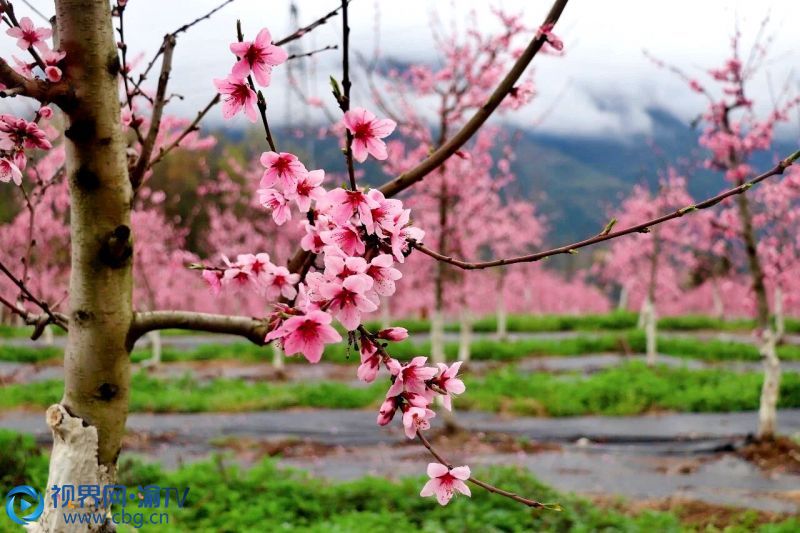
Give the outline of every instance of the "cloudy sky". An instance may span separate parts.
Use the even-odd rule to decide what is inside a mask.
[[[643,50],[699,76],[705,68],[719,64],[729,53],[729,39],[738,22],[747,51],[763,18],[770,16],[769,33],[774,37],[769,62],[754,88],[754,96],[769,105],[771,91],[778,91],[789,78],[798,87],[792,67],[797,64],[800,42],[794,22],[800,19],[800,3],[795,0],[602,0],[571,0],[556,32],[565,41],[567,54],[562,58],[540,57],[533,62],[540,96],[532,105],[507,118],[516,124],[562,134],[617,135],[649,131],[650,125],[644,110],[648,106],[662,106],[688,120],[702,110],[703,100],[690,94],[675,76],[654,66],[643,54]],[[377,26],[383,56],[404,60],[435,61],[436,55],[429,28],[432,15],[461,23],[469,10],[476,10],[487,31],[497,28],[489,12],[489,4],[524,13],[530,25],[537,25],[549,7],[548,0],[353,0],[351,4],[352,47],[369,53],[374,49]],[[227,45],[235,38],[235,19],[241,18],[247,36],[267,25],[276,39],[293,30],[289,16],[289,0],[235,0],[209,21],[203,22],[179,38],[175,56],[172,89],[186,98],[171,107],[175,113],[191,116],[213,96],[212,78],[225,76],[233,61]],[[130,52],[142,51],[148,59],[160,42],[162,35],[216,6],[220,0],[130,0],[125,19]],[[289,93],[279,68],[267,93],[273,118],[277,122],[299,117],[300,104],[289,102]],[[328,98],[326,78],[331,74],[340,76],[339,52],[326,52],[307,64],[310,72],[317,73],[311,83],[320,97]],[[302,41],[306,50],[337,43],[342,35],[338,17]],[[311,21],[338,5],[336,0],[298,0],[301,25]],[[27,0],[48,17],[53,11],[51,0]],[[6,58],[13,49],[13,40],[6,38],[0,44],[0,50]],[[355,76],[354,99],[366,99]],[[20,0],[15,1],[19,14],[32,13]],[[783,135],[798,135],[797,120]],[[220,122],[220,115],[217,109],[210,119]],[[537,120],[548,110],[545,121]]]

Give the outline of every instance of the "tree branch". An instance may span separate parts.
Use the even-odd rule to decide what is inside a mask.
[[[547,41],[546,35],[537,33],[483,106],[479,108],[466,124],[452,137],[417,166],[385,184],[380,189],[387,197],[395,195],[419,181],[442,164],[468,141],[488,119],[514,87],[516,83],[532,60]],[[542,25],[555,24],[560,17],[566,5],[569,0],[556,0]]]
[[[63,82],[53,83],[39,79],[31,79],[24,76],[15,71],[4,59],[0,58],[0,82],[6,86],[6,89],[0,91],[0,98],[19,95],[33,98],[42,103],[55,102],[60,104],[68,93],[68,88]]]
[[[755,185],[775,175],[780,175],[800,157],[800,149],[780,162],[772,169],[738,186],[696,204],[688,206],[650,220],[616,231],[604,231],[596,236],[577,242],[548,250],[527,255],[482,262],[469,262],[444,255],[419,244],[412,245],[419,251],[439,261],[450,264],[465,270],[477,270],[519,263],[535,262],[547,257],[561,254],[576,253],[577,249],[633,233],[648,233],[651,227],[683,216],[688,213],[712,207],[727,198],[744,193]]]
[[[543,503],[517,495],[518,494],[504,490],[471,476],[468,481],[490,492],[513,500],[532,508],[541,509],[554,508],[555,506]],[[450,469],[455,467],[436,451],[426,437],[419,431],[417,431],[417,436],[420,441],[437,461]]]
[[[195,118],[171,144],[160,149],[158,155],[153,158],[149,163],[148,167],[152,167],[162,160],[167,154],[179,146],[185,137],[194,132],[199,130],[199,123],[212,108],[219,103],[221,98],[219,94],[216,94],[208,104],[200,111],[198,113]]]
[[[265,344],[264,339],[268,331],[268,325],[266,320],[243,316],[235,316],[183,311],[147,311],[135,313],[133,322],[127,339],[131,345],[140,337],[150,331],[175,328],[185,330],[238,335],[247,339],[259,346]]]
[[[141,184],[145,173],[150,166],[150,158],[155,145],[161,124],[161,120],[166,101],[166,92],[172,65],[172,58],[176,40],[174,34],[169,34],[164,37],[162,65],[152,112],[148,133],[142,146],[140,155],[130,177],[131,184],[135,192]]]
[[[341,5],[310,24],[300,28],[291,34],[273,43],[277,46],[281,46],[290,42],[298,39],[305,35],[314,29],[326,23],[331,18],[337,15],[338,11],[343,7]],[[350,0],[346,0],[348,4]]]
[[[383,185],[380,189],[387,197],[394,196],[419,181],[443,163],[464,145],[478,129],[482,126],[512,89],[527,67],[546,41],[546,37],[537,33],[486,102],[460,130],[426,159],[414,168]],[[568,0],[555,0],[543,24],[556,24],[567,4]],[[308,253],[299,249],[288,261],[287,268],[294,273],[298,273],[306,262]],[[328,15],[334,15],[335,11]]]

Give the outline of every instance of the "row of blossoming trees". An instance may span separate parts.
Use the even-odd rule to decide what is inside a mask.
[[[417,66],[371,79],[372,101],[351,102],[348,2],[278,41],[265,28],[252,36],[232,27],[231,71],[214,79],[217,93],[192,121],[166,115],[173,53],[181,35],[228,3],[165,36],[154,58],[139,68],[128,56],[124,24],[127,1],[56,0],[56,51],[51,30],[16,17],[11,1],[0,0],[4,21],[28,60],[0,61],[1,95],[34,102],[34,109],[0,117],[0,179],[16,186],[21,209],[13,222],[2,229],[2,304],[40,335],[50,325],[67,330],[64,397],[46,413],[55,438],[48,484],[113,484],[130,395],[130,351],[138,338],[168,328],[236,334],[318,363],[328,343],[347,342],[362,354],[357,377],[373,382],[384,368],[388,391],[376,421],[388,425],[397,414],[409,438],[419,440],[437,460],[427,468],[431,479],[420,492],[446,504],[456,491],[469,495],[467,482],[537,509],[545,505],[486,483],[443,458],[424,435],[434,415],[434,398],[451,410],[453,396],[466,392],[458,374],[461,363],[446,364],[441,343],[444,314],[460,308],[476,313],[507,309],[552,311],[602,310],[606,304],[600,294],[577,280],[567,283],[534,262],[618,237],[617,268],[609,263],[603,273],[628,272],[618,280],[627,282],[646,271],[650,277],[627,288],[644,295],[651,329],[664,286],[676,285],[681,264],[715,264],[730,255],[734,235],[743,238],[768,368],[761,436],[772,436],[779,375],[766,292],[779,277],[781,295],[789,295],[795,256],[784,249],[794,236],[788,221],[796,210],[780,189],[797,179],[777,180],[756,199],[769,209],[752,209],[745,193],[755,184],[782,173],[798,158],[796,153],[759,176],[746,164],[752,151],[769,147],[772,126],[787,109],[760,123],[753,118],[742,88],[749,75],[739,63],[713,75],[726,86],[721,102],[694,81],[692,86],[712,100],[702,143],[713,153],[708,165],[724,169],[735,186],[705,201],[691,201],[680,178],[670,172],[658,192],[635,189],[617,223],[582,241],[542,251],[547,222],[515,192],[510,144],[498,130],[483,127],[493,112],[512,112],[534,97],[534,84],[524,71],[540,50],[559,54],[564,44],[551,32],[568,1],[556,0],[542,25],[530,25],[529,16],[498,13],[504,30],[488,37],[472,28],[463,35],[440,35],[441,67]],[[340,138],[347,173],[337,177],[306,166],[301,156],[286,150],[270,128],[267,100],[272,70],[293,59],[281,47],[338,18],[342,25],[342,74],[332,78],[333,123],[327,132]],[[183,151],[206,151],[215,141],[199,133],[200,122],[220,101],[224,118],[258,123],[264,133],[261,153],[252,162],[230,157],[197,165],[198,185],[189,192],[191,208],[177,216],[173,208],[182,199],[152,178],[158,165]],[[391,326],[391,317],[424,310],[433,317],[433,365],[423,356],[404,363],[393,358],[391,343],[407,338],[405,329]],[[376,189],[364,187],[359,166],[371,157],[396,177]],[[49,506],[36,527],[44,531],[64,530],[63,515]],[[723,215],[709,220],[684,215],[723,203]],[[745,270],[712,268],[711,278],[737,279]],[[364,321],[382,314],[388,325],[380,330],[368,330]],[[430,102],[437,121],[433,128],[418,103]],[[99,501],[83,513],[106,509],[111,502]],[[542,308],[548,286],[556,305]],[[469,331],[470,313],[461,313],[462,329]],[[186,290],[203,279],[209,290]],[[727,214],[735,197],[738,218]],[[336,320],[347,333],[344,337],[332,326]],[[751,118],[734,121],[737,110]]]

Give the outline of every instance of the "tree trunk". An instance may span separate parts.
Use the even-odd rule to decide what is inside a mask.
[[[782,288],[776,285],[774,289],[774,318],[775,324],[776,342],[780,343],[785,333],[785,323],[784,302],[784,298]]]
[[[738,195],[737,200],[738,209],[742,228],[742,237],[744,241],[753,288],[756,299],[757,316],[756,321],[762,337],[760,352],[763,358],[764,370],[764,378],[760,400],[759,413],[759,423],[757,437],[766,440],[774,438],[777,428],[777,403],[779,392],[781,370],[776,351],[777,336],[770,323],[769,316],[769,308],[763,270],[757,251],[757,243],[749,205],[749,200],[746,195]]]
[[[497,290],[498,295],[496,313],[496,335],[497,339],[503,341],[507,339],[508,332],[507,319],[507,313],[505,295],[504,289],[505,285],[505,273],[501,267],[500,279],[498,283]]]
[[[56,13],[59,47],[66,52],[65,78],[74,92],[74,104],[63,110],[67,116],[66,143],[66,167],[70,196],[71,259],[69,329],[64,358],[65,388],[61,404],[49,407],[47,419],[55,437],[50,464],[48,487],[56,485],[105,484],[113,482],[127,415],[130,383],[129,348],[127,338],[132,320],[132,282],[130,214],[132,191],[128,175],[124,140],[120,128],[118,85],[119,64],[108,0],[56,0]],[[60,531],[113,530],[113,525],[66,525],[62,513],[52,508],[52,498],[47,497],[45,511],[38,523],[28,528],[34,531]],[[74,512],[92,512],[89,507]]]
[[[43,335],[43,341],[44,345],[48,346],[52,346],[54,343],[54,334],[52,325],[49,325],[44,328]]]
[[[381,327],[384,329],[391,327],[391,313],[389,301],[389,298],[382,298],[380,310],[380,317]]]
[[[716,278],[712,278],[711,282],[712,288],[713,316],[718,319],[723,320],[725,317],[724,304],[719,287],[719,283]]]
[[[466,362],[470,360],[473,328],[473,318],[470,311],[465,306],[460,313],[460,327],[458,356],[458,360]]]
[[[431,340],[431,362],[434,364],[446,362],[444,340],[444,318],[442,312],[435,309],[431,317],[431,330],[430,334]]]
[[[646,362],[648,366],[654,366],[657,361],[657,318],[655,306],[649,295],[645,301],[642,312],[643,320],[643,324],[646,340]]]
[[[628,304],[628,289],[624,284],[620,290],[618,302],[617,306],[617,310],[622,311],[627,310]]]
[[[162,343],[161,334],[160,330],[154,330],[147,333],[147,336],[150,343],[151,351],[151,356],[149,363],[153,365],[159,365],[162,360]]]
[[[273,342],[272,345],[273,357],[272,364],[275,369],[279,370],[283,370],[285,365],[284,357],[284,353],[282,349],[277,342]]]

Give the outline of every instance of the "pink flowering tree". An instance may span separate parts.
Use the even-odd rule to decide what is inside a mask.
[[[756,172],[749,163],[753,153],[771,149],[775,125],[789,120],[789,113],[800,101],[796,98],[782,97],[767,116],[759,115],[747,91],[767,55],[768,43],[757,41],[746,59],[741,58],[740,35],[738,31],[731,40],[731,56],[721,67],[708,70],[706,80],[700,81],[673,67],[671,69],[684,79],[691,90],[705,98],[709,106],[702,116],[703,130],[698,142],[707,152],[706,167],[721,173],[728,184],[743,188]],[[734,202],[724,201],[720,217],[728,234],[737,236],[735,242],[745,260],[755,306],[755,313],[765,370],[760,402],[758,436],[765,439],[773,439],[777,426],[777,406],[781,372],[776,350],[780,337],[770,320],[770,307],[764,249],[775,243],[766,226],[759,232],[757,214],[760,209],[745,195],[737,195]],[[765,245],[759,242],[767,238]]]
[[[536,509],[548,507],[536,500],[505,491],[473,476],[468,468],[450,464],[424,435],[435,415],[435,397],[447,411],[466,387],[459,377],[460,363],[430,365],[424,355],[403,363],[392,357],[392,344],[408,336],[404,329],[390,326],[373,332],[363,325],[403,281],[398,268],[411,256],[423,254],[454,267],[472,271],[529,262],[638,232],[745,192],[752,185],[783,172],[800,155],[795,154],[750,181],[702,202],[571,244],[524,255],[471,262],[426,248],[424,229],[412,223],[419,218],[396,196],[414,186],[420,187],[460,150],[500,106],[514,105],[526,67],[543,47],[562,47],[552,29],[568,2],[556,0],[541,27],[526,30],[528,44],[516,50],[508,70],[490,78],[495,82],[467,111],[459,126],[447,130],[415,164],[378,188],[366,189],[358,183],[356,169],[362,159],[391,157],[384,140],[394,129],[393,121],[368,110],[369,102],[351,102],[348,3],[277,41],[266,29],[251,35],[231,28],[230,71],[206,81],[217,93],[192,121],[173,126],[165,116],[173,54],[181,34],[212,15],[213,11],[166,35],[154,58],[139,72],[128,62],[124,23],[127,1],[56,0],[56,50],[49,30],[16,18],[11,1],[0,0],[4,20],[31,62],[13,66],[0,58],[1,95],[37,101],[35,116],[0,116],[0,173],[9,188],[26,186],[26,165],[55,149],[39,121],[51,104],[63,112],[64,181],[69,194],[70,248],[68,300],[61,313],[50,296],[37,295],[4,255],[2,271],[19,297],[3,298],[1,303],[39,331],[50,323],[67,330],[64,396],[46,412],[54,440],[48,485],[113,485],[131,395],[130,352],[135,341],[150,332],[171,328],[238,335],[260,345],[279,342],[286,354],[317,363],[330,343],[347,342],[362,354],[357,374],[363,381],[386,379],[387,392],[376,419],[380,425],[399,417],[408,438],[419,440],[434,458],[422,495],[435,495],[443,505],[457,492],[469,496],[468,483]],[[148,252],[133,232],[150,239],[159,220],[158,199],[146,192],[154,167],[172,151],[196,139],[199,122],[221,99],[224,118],[259,122],[264,130],[263,152],[258,159],[256,200],[276,230],[296,236],[285,263],[262,249],[221,241],[220,249],[191,265],[193,273],[208,284],[210,292],[247,291],[261,296],[258,312],[249,315],[149,307],[171,304],[147,298],[133,264],[140,260],[147,271],[151,255],[174,260],[157,247]],[[338,15],[342,23],[342,74],[334,78],[332,99],[339,108],[348,185],[332,186],[323,169],[309,169],[297,155],[284,151],[270,130],[267,102],[271,72],[292,59],[280,48]],[[69,529],[48,498],[46,509],[32,531],[60,531]],[[85,505],[80,513],[104,513],[109,502],[101,500]],[[154,91],[147,81],[157,64],[160,70]],[[348,333],[342,336],[332,324],[339,323]],[[498,54],[509,43],[497,42]]]
[[[392,69],[382,82],[371,83],[372,93],[380,109],[398,122],[402,140],[393,141],[385,166],[389,173],[403,173],[413,168],[420,156],[445,145],[452,131],[463,127],[473,113],[485,103],[504,74],[522,51],[528,35],[535,31],[547,39],[544,51],[561,51],[563,43],[551,34],[530,28],[521,15],[511,15],[498,10],[493,12],[503,28],[490,36],[478,30],[477,14],[471,13],[469,25],[463,32],[445,30],[434,24],[434,38],[442,60],[436,64],[415,64],[400,72]],[[494,155],[498,133],[485,129],[473,142],[459,148],[454,158],[439,166],[426,180],[428,186],[413,190],[407,202],[424,228],[429,242],[436,242],[440,251],[457,255],[495,257],[491,248],[512,243],[494,240],[492,233],[524,222],[506,218],[497,228],[486,222],[491,219],[496,221],[509,211],[503,198],[503,191],[513,180],[509,160],[514,154],[507,147],[499,158]],[[441,262],[432,263],[424,258],[411,264],[417,277],[432,280],[433,303],[431,317],[432,360],[444,363],[444,323],[447,310],[458,310],[462,330],[460,354],[462,360],[469,357],[469,338],[474,304],[485,302],[471,287],[485,285],[484,275],[465,275]],[[535,94],[532,76],[528,75],[510,90],[508,96],[499,105],[500,112],[517,109],[529,103]],[[525,219],[529,239],[517,253],[541,243],[541,222],[533,215]]]
[[[680,298],[681,275],[692,267],[693,258],[689,247],[694,238],[692,225],[693,219],[686,221],[673,221],[654,228],[646,234],[637,235],[625,240],[614,241],[602,265],[601,274],[606,279],[613,280],[628,292],[631,304],[640,306],[640,326],[645,330],[647,364],[655,365],[657,352],[657,301]],[[651,192],[646,186],[636,185],[628,197],[623,200],[618,210],[613,210],[613,220],[622,225],[629,225],[644,218],[651,218],[664,211],[678,209],[693,203],[686,189],[686,180],[671,169],[666,174],[660,181],[657,192]]]

